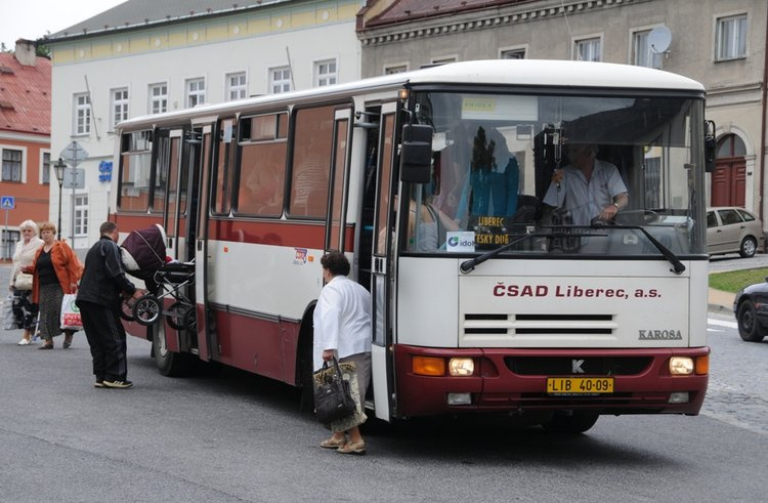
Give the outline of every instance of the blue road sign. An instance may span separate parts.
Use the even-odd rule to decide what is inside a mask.
[[[0,209],[10,210],[15,208],[15,197],[13,196],[0,196]]]

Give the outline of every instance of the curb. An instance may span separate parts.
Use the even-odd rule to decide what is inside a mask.
[[[711,312],[723,314],[724,313],[728,314],[732,314],[733,313],[732,309],[722,305],[718,304],[714,304],[710,303],[709,305],[708,303],[708,311]]]

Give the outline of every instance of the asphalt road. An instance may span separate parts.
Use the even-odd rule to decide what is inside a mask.
[[[660,416],[602,417],[589,433],[575,437],[551,436],[539,428],[513,428],[505,421],[430,421],[391,426],[372,421],[364,426],[369,454],[361,458],[343,456],[316,446],[329,433],[310,417],[298,414],[298,391],[279,383],[233,370],[175,380],[158,375],[146,341],[129,337],[129,376],[137,384],[130,390],[93,389],[89,353],[82,333],[69,350],[39,351],[33,346],[15,346],[21,331],[0,332],[0,503],[79,502],[299,502],[336,501],[363,502],[499,502],[566,503],[596,501],[631,503],[676,501],[706,503],[765,501],[766,485],[761,474],[768,461],[768,391],[764,377],[768,371],[768,342],[749,344],[740,340],[731,317],[711,315],[709,330],[712,353],[711,387],[701,415],[694,417]]]

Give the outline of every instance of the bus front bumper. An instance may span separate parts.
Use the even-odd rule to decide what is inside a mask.
[[[651,414],[655,413],[697,415],[701,409],[708,383],[708,347],[643,349],[520,349],[504,348],[482,349],[438,349],[396,344],[394,351],[396,382],[396,417],[407,417],[461,413],[565,410],[588,410],[606,414]],[[474,369],[470,376],[449,376],[449,361],[456,358],[473,362]],[[694,361],[695,371],[688,375],[671,375],[670,359],[674,357]],[[563,390],[562,382],[569,386],[571,382],[586,383],[590,388]],[[438,363],[425,370],[424,361]],[[440,376],[440,359],[444,362],[445,372]],[[597,389],[604,384],[610,387]]]

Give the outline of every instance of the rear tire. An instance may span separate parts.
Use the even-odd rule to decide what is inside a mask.
[[[749,342],[761,342],[764,337],[760,324],[757,317],[757,313],[754,304],[751,300],[745,300],[739,305],[737,313],[738,331],[742,340]]]
[[[185,375],[191,371],[194,365],[196,360],[193,356],[188,354],[169,351],[166,344],[165,324],[161,323],[156,325],[153,335],[152,352],[158,369],[161,375],[172,377],[176,377]]]
[[[575,412],[569,415],[555,413],[550,421],[542,424],[542,427],[547,431],[560,434],[579,434],[587,431],[594,426],[600,414],[584,412]]]
[[[753,257],[756,253],[757,249],[757,242],[755,238],[751,237],[745,237],[741,244],[739,253],[741,257],[745,258],[749,258]]]

